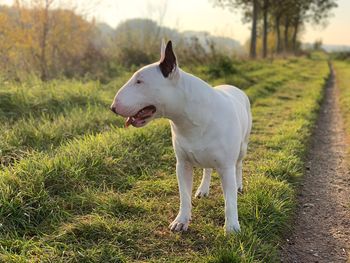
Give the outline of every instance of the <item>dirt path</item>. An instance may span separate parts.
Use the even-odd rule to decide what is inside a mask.
[[[345,162],[346,148],[350,146],[346,144],[346,137],[344,132],[343,125],[338,103],[338,90],[335,84],[335,77],[333,73],[326,90],[325,97],[313,136],[312,142],[307,161],[307,171],[298,198],[299,205],[295,219],[293,233],[288,238],[282,249],[282,262],[293,263],[302,263],[323,262],[327,263],[336,262],[350,262],[349,253],[350,255],[350,172]]]

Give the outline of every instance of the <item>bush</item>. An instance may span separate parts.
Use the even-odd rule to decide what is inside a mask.
[[[228,75],[237,73],[238,71],[235,67],[232,60],[228,57],[223,55],[218,55],[214,60],[209,66],[207,70],[207,74],[209,74],[211,78],[217,78],[224,77]]]
[[[336,52],[332,54],[332,57],[337,60],[350,60],[350,51],[343,51],[341,52]]]
[[[143,50],[137,48],[129,47],[124,47],[123,49],[122,47],[118,58],[119,62],[124,66],[129,68],[132,66],[138,66],[149,64],[153,62],[154,62],[154,60],[152,56],[148,54]]]

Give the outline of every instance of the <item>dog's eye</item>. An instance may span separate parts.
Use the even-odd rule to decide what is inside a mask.
[[[140,84],[143,83],[141,80],[136,80],[136,84]]]

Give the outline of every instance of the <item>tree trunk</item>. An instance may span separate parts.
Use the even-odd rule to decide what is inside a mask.
[[[289,29],[289,18],[287,15],[285,18],[284,34],[284,51],[287,52],[288,52],[289,46],[289,37],[288,33]]]
[[[42,32],[42,36],[40,46],[41,49],[40,54],[40,61],[41,75],[41,79],[45,81],[46,80],[48,79],[47,56],[46,58],[47,39],[49,28],[49,6],[50,4],[48,0],[45,1],[45,6],[42,12],[44,12],[43,17]]]
[[[280,16],[278,15],[277,14],[275,22],[276,32],[276,49],[277,53],[281,53],[282,49],[281,37],[280,30]]]
[[[253,0],[253,11],[252,26],[251,35],[250,52],[250,57],[252,58],[256,58],[256,49],[257,33],[257,29],[258,11],[258,0]]]
[[[264,5],[263,22],[263,58],[266,58],[267,56],[267,46],[268,28],[268,16],[269,0],[264,0]]]
[[[294,29],[292,41],[293,45],[292,43],[293,47],[293,50],[296,55],[297,51],[297,38],[299,27],[299,19],[297,19],[294,24]]]
[[[41,79],[45,81],[48,77],[47,63],[46,52],[47,41],[48,27],[46,23],[46,21],[43,26],[43,31],[41,43],[40,61],[41,73]]]

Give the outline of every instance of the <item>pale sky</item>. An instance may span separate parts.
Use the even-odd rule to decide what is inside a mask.
[[[94,0],[90,1],[84,0],[71,0],[68,2],[78,2],[82,8],[89,9],[89,13],[96,18],[97,21],[102,21],[107,23],[113,27],[115,27],[122,21],[132,18],[136,18],[140,17],[153,19],[159,22],[164,13],[162,25],[177,29],[181,31],[188,30],[209,31],[212,35],[228,36],[240,41],[242,45],[249,37],[249,24],[243,24],[240,10],[233,12],[217,7],[213,7],[212,0]],[[338,0],[338,8],[333,10],[334,16],[330,18],[327,28],[315,28],[308,25],[302,36],[302,41],[313,43],[315,40],[322,39],[324,44],[350,45],[350,0]],[[14,0],[0,0],[0,3],[4,3],[11,4]]]

